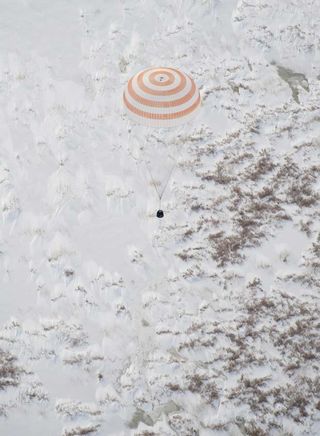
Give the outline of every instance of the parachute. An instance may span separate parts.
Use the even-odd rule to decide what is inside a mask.
[[[201,101],[199,92],[195,83],[189,76],[176,69],[170,68],[149,68],[138,73],[130,79],[125,89],[123,96],[124,105],[130,118],[137,122],[147,126],[166,127],[170,127],[180,125],[188,121],[195,116],[200,106]]]
[[[200,93],[195,83],[191,77],[175,68],[161,67],[145,69],[133,76],[128,82],[123,93],[123,103],[128,117],[134,122],[146,127],[138,133],[132,132],[132,142],[136,141],[138,153],[137,159],[144,164],[150,180],[159,199],[159,209],[156,214],[157,218],[162,218],[164,214],[161,208],[161,200],[167,187],[172,174],[177,164],[178,152],[174,144],[165,143],[164,139],[166,128],[176,128],[188,122],[195,117],[201,105]]]

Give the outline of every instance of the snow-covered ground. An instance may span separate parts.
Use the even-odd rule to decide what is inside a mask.
[[[0,0],[0,252],[0,436],[71,436],[92,434],[97,436],[320,435],[320,334],[319,305],[320,271],[320,0],[89,0]],[[123,113],[122,93],[127,80],[140,69],[156,65],[177,67],[193,76],[204,100],[199,115],[191,124],[173,130],[144,128],[131,123]],[[175,162],[163,200],[164,220],[155,218],[158,201],[148,167],[159,186],[164,186]]]

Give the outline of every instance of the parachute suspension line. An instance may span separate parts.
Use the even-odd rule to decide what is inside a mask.
[[[174,163],[170,171],[163,187],[161,191],[159,191],[157,184],[148,165],[146,161],[143,161],[144,164],[150,176],[153,185],[157,195],[159,199],[159,209],[161,209],[161,201],[169,182],[173,172],[177,164],[172,156],[169,157],[174,161]],[[128,153],[130,157],[134,160],[137,166],[142,162],[132,154],[130,150],[128,150]]]
[[[176,163],[174,163],[171,169],[163,187],[161,191],[159,191],[157,184],[155,181],[151,171],[150,170],[147,164],[148,163],[145,163],[147,170],[149,173],[151,180],[156,192],[159,199],[159,209],[161,209],[161,201],[165,191],[167,187],[173,172],[176,166]]]

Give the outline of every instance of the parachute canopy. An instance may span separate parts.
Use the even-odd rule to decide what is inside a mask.
[[[184,123],[194,117],[201,104],[200,94],[194,81],[186,74],[174,68],[161,67],[157,68],[149,68],[141,71],[131,78],[128,83],[123,94],[124,105],[127,113],[130,118],[139,123],[147,126],[166,127],[176,126]]]

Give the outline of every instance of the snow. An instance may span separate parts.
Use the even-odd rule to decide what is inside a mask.
[[[0,0],[0,212],[0,433],[7,436],[28,435],[73,436],[86,434],[123,436],[156,435],[318,435],[320,431],[319,327],[320,251],[319,203],[320,199],[320,56],[319,0],[251,1],[234,0],[136,1]],[[174,66],[193,76],[202,94],[202,107],[194,122],[169,130],[143,127],[128,121],[122,106],[122,93],[127,80],[140,69],[157,65]],[[166,215],[160,220],[154,216],[160,204]]]

